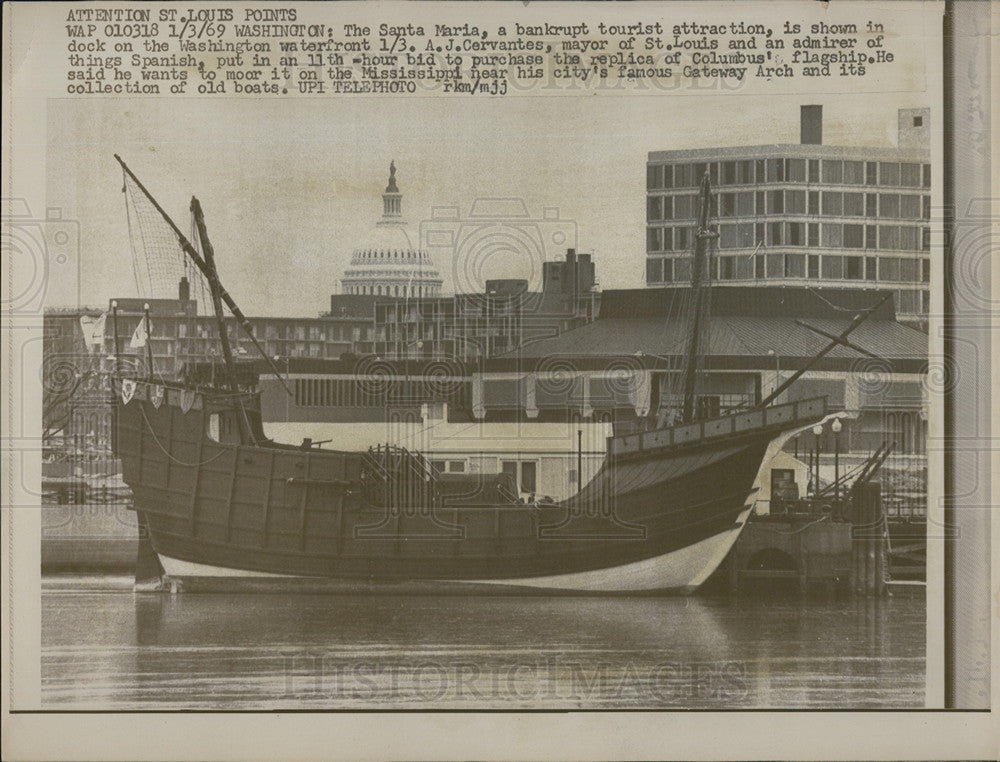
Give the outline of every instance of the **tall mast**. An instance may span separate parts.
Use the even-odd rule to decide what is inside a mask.
[[[706,292],[710,278],[709,268],[708,241],[718,236],[709,227],[710,202],[711,202],[709,175],[707,171],[702,178],[700,189],[700,204],[692,268],[692,289],[690,330],[684,368],[684,383],[682,421],[689,422],[694,419],[694,406],[700,344],[700,333],[708,318],[707,311],[708,301]]]
[[[204,259],[209,270],[208,280],[221,343],[230,391],[235,395],[238,391],[237,378],[228,333],[226,329],[223,308],[221,298],[221,290],[214,255],[214,249],[208,237],[207,230],[200,202],[193,196],[190,207],[193,215],[204,254]]]
[[[213,276],[211,268],[180,230],[174,222],[120,157],[117,153],[113,156],[119,163],[126,174],[137,186],[173,231],[182,249],[211,283]],[[278,369],[272,358],[266,354],[254,335],[249,322],[231,296],[216,278],[220,298],[236,318],[241,328],[270,367],[271,371],[278,379],[289,395],[291,391]]]

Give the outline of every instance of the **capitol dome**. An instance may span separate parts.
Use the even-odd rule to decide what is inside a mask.
[[[411,239],[402,216],[402,195],[396,183],[394,162],[390,162],[389,183],[382,196],[383,202],[382,216],[365,246],[354,250],[350,263],[341,280],[342,294],[365,294],[398,297],[434,297],[440,295],[443,281],[426,252],[422,251]]]

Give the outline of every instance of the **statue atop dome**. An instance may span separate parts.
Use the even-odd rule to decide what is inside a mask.
[[[391,160],[390,165],[390,172],[388,184],[385,191],[387,193],[400,193],[400,192],[396,184],[395,176],[396,170],[394,160]]]
[[[395,174],[396,170],[394,160],[390,162],[390,172],[388,184],[383,195],[383,221],[387,220],[397,220],[402,217],[401,206],[402,195],[396,183]]]
[[[382,196],[383,202],[382,216],[377,221],[364,245],[354,251],[350,263],[341,280],[342,293],[348,295],[367,295],[406,298],[433,298],[439,296],[443,282],[427,253],[419,249],[415,239],[410,237],[402,212],[402,194],[396,182],[396,167],[393,159],[390,163],[388,184]]]

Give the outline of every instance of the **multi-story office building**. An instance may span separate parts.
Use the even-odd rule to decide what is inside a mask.
[[[892,290],[899,320],[921,322],[929,310],[931,177],[928,109],[901,109],[898,114],[898,139],[896,148],[830,146],[822,144],[822,106],[801,106],[801,142],[797,145],[764,145],[650,152],[647,164],[647,287],[689,283],[698,187],[706,171],[710,176],[714,200],[712,215],[718,236],[712,276],[719,282],[753,286],[810,284],[841,288]]]

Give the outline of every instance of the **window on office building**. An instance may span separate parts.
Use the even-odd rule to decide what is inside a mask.
[[[780,278],[784,276],[784,255],[780,254],[766,254],[767,278]]]
[[[805,246],[805,223],[797,222],[789,222],[787,225],[787,233],[786,244],[793,246]]]
[[[806,214],[806,192],[799,190],[785,191],[785,206],[787,214]]]
[[[864,194],[860,193],[853,193],[849,192],[843,194],[843,205],[844,209],[843,214],[846,216],[855,216],[857,217],[864,216]]]
[[[721,280],[731,280],[735,278],[735,262],[736,258],[731,256],[722,256],[718,258],[719,266],[718,278]]]
[[[746,280],[754,277],[754,257],[748,256],[739,256],[734,258],[736,263],[736,278]]]
[[[673,270],[674,282],[686,282],[690,281],[692,268],[691,263],[691,257],[685,256],[673,260]]]
[[[805,182],[806,178],[806,160],[802,159],[789,159],[787,163],[787,179],[791,182]]]
[[[753,216],[755,212],[754,195],[753,191],[740,191],[736,196],[737,215],[742,217],[749,216]]]
[[[662,251],[662,243],[661,228],[651,227],[647,227],[647,251]]]
[[[870,250],[878,248],[877,235],[877,227],[874,225],[867,225],[865,228],[865,248]]]
[[[877,261],[876,257],[865,257],[865,276],[866,280],[873,281],[877,279]]]
[[[843,247],[853,249],[860,249],[864,248],[864,225],[845,224],[843,227]]]
[[[877,194],[871,193],[867,193],[865,196],[865,216],[873,218],[877,217],[878,211]]]
[[[904,282],[919,282],[918,259],[908,257],[899,259],[900,269],[900,274],[899,279]]]
[[[897,293],[899,298],[897,311],[903,314],[915,314],[917,311],[919,300],[918,296],[919,292],[914,290],[904,290]]]
[[[784,159],[767,159],[767,182],[781,182],[785,180],[784,165]]]
[[[909,251],[919,251],[919,243],[920,229],[913,226],[902,226],[900,229],[900,250]]]
[[[658,196],[652,196],[647,199],[647,221],[658,221],[663,219],[662,201],[662,197]]]
[[[923,170],[922,185],[925,189],[931,187],[931,166],[927,164],[922,165]]]
[[[843,182],[846,184],[855,184],[859,185],[864,184],[865,178],[864,162],[860,161],[844,161]]]
[[[673,208],[674,209],[673,201],[674,197],[672,196],[664,196],[660,197],[660,213],[661,215],[659,219],[670,220],[674,218]]]
[[[843,194],[840,192],[823,191],[822,196],[822,212],[824,215],[839,216],[843,214]]]
[[[661,166],[653,165],[647,165],[647,189],[651,190],[658,189],[663,187],[662,180],[663,175]]]
[[[880,185],[887,186],[899,186],[899,164],[894,162],[880,162],[879,167],[879,175]]]
[[[785,257],[785,277],[794,278],[804,278],[806,274],[806,257],[802,254],[787,254]]]
[[[754,162],[751,160],[738,161],[738,183],[743,184],[750,184],[755,182],[754,169]]]
[[[768,234],[767,245],[780,245],[784,243],[784,224],[780,222],[773,222],[768,224],[767,230]]]
[[[823,160],[822,165],[822,178],[824,183],[829,183],[838,184],[843,182],[843,161],[839,160]]]
[[[863,270],[864,262],[863,257],[857,256],[848,256],[844,258],[845,262],[845,279],[860,280],[863,278]]]
[[[647,283],[662,282],[662,259],[658,258],[648,258],[646,264],[646,279]]]
[[[811,159],[808,162],[808,182],[813,183],[819,182],[819,160]]]
[[[819,278],[819,255],[812,254],[807,256],[807,277],[811,279],[815,279]]]
[[[765,276],[765,256],[762,254],[758,254],[754,256],[754,277],[757,279],[763,279]]]
[[[694,210],[695,206],[694,202],[696,197],[686,194],[684,195],[678,195],[673,197],[673,219],[680,220],[684,220],[693,218]]]
[[[809,223],[807,227],[807,245],[811,247],[815,247],[819,245],[819,223]]]
[[[695,177],[694,178],[694,186],[700,185],[702,179],[707,172],[710,182],[713,186],[719,184],[718,175],[718,163],[713,162],[709,163],[696,163],[694,166]]]
[[[843,225],[836,223],[824,223],[822,227],[822,246],[829,248],[841,248],[843,244]]]
[[[900,217],[903,219],[915,220],[921,218],[921,197],[917,195],[909,194],[900,195]]]
[[[689,242],[691,237],[689,229],[685,227],[674,228],[673,235],[673,251],[684,251],[688,249],[690,244]]]
[[[878,179],[877,162],[866,162],[865,184],[870,186],[874,186],[878,184]]]
[[[721,168],[720,185],[733,185],[737,183],[737,161],[725,161],[721,163]]]
[[[669,283],[674,281],[674,261],[670,258],[662,260],[663,268],[663,282]]]
[[[899,226],[891,225],[881,225],[879,228],[879,248],[886,250],[899,250],[900,246],[900,230]]]
[[[762,216],[766,213],[765,206],[765,192],[761,191],[757,191],[755,194],[755,212],[758,216]]]
[[[736,194],[730,192],[718,194],[719,202],[719,217],[732,217],[736,215]]]
[[[776,191],[769,191],[767,200],[768,212],[770,214],[780,214],[784,213],[784,198],[783,191],[778,190]]]
[[[921,183],[921,165],[917,163],[902,163],[900,166],[900,184],[905,187],[920,187]]]
[[[732,249],[737,248],[738,242],[737,225],[733,224],[724,224],[719,226],[719,231],[720,235],[719,242],[719,248],[726,249]]]
[[[921,251],[930,251],[930,227],[921,227]]]
[[[661,239],[660,244],[663,251],[673,251],[673,228],[666,227],[661,230]]]
[[[820,195],[818,191],[809,191],[808,196],[808,214],[813,215],[818,215],[820,212]]]
[[[843,278],[843,256],[825,255],[822,259],[822,277],[826,279],[839,280]]]
[[[879,262],[878,267],[880,280],[885,281],[899,281],[900,277],[899,259],[892,257],[879,257]]]
[[[898,219],[900,215],[900,196],[897,194],[880,194],[879,203],[879,216],[884,219]]]
[[[930,283],[930,268],[931,262],[927,259],[921,259],[921,282],[926,283]]]
[[[756,242],[754,234],[754,227],[753,223],[739,223],[737,226],[737,247],[742,248],[752,248]]]

